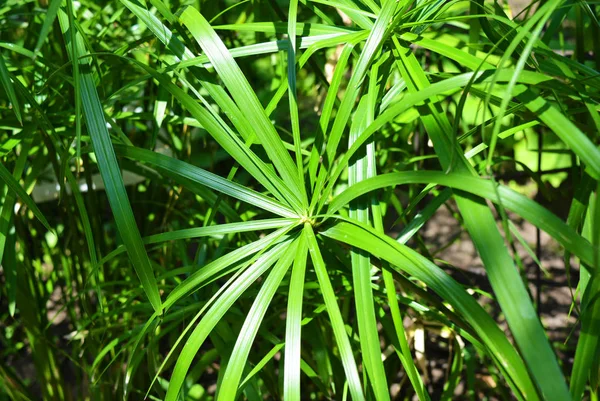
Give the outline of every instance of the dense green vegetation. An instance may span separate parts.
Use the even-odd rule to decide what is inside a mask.
[[[0,221],[0,400],[114,400],[118,399],[189,400],[437,400],[596,400],[600,375],[600,280],[600,201],[597,195],[600,176],[600,7],[596,1],[548,0],[524,4],[486,0],[246,0],[242,1],[110,0],[6,0],[0,7],[0,170],[2,207]],[[563,323],[575,340],[570,364],[558,356],[538,315],[540,281],[529,284],[517,247],[539,257],[540,247],[521,238],[516,217],[535,226],[559,243],[571,289],[574,324]],[[440,208],[446,208],[470,237],[483,263],[491,292],[462,281],[451,266],[435,257],[421,230]],[[440,357],[419,348],[418,335],[445,346],[448,358],[441,387],[432,385],[422,362]]]

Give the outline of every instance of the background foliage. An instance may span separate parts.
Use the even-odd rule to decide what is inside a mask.
[[[235,1],[103,0],[6,0],[0,7],[1,217],[0,399],[93,400],[136,399],[196,400],[271,399],[435,400],[440,399],[596,400],[600,373],[599,321],[600,205],[597,194],[600,175],[600,28],[597,1],[550,0],[521,3],[481,0],[253,0]],[[519,248],[539,264],[542,231],[559,244],[577,322],[563,324],[574,340],[565,345],[550,342],[541,319],[542,277],[551,289],[553,276],[541,271],[531,284]],[[486,284],[463,281],[456,267],[436,257],[422,230],[444,207],[470,237],[485,269]],[[523,238],[518,221],[537,226],[537,245]],[[442,365],[442,378],[431,378],[431,365]]]

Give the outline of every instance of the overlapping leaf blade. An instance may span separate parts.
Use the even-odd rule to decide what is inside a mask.
[[[157,284],[150,261],[146,252],[127,196],[122,177],[107,127],[103,109],[95,85],[95,81],[91,69],[91,63],[89,58],[72,60],[73,63],[78,63],[81,68],[79,87],[88,130],[95,152],[116,223],[129,256],[146,294],[155,311],[162,311],[162,304]],[[64,10],[60,9],[58,13],[59,22],[70,54],[72,34],[76,28],[69,24],[69,18]],[[81,34],[77,31],[74,36],[76,40],[75,46],[79,55],[89,54],[85,48]]]
[[[298,191],[295,195],[305,192],[305,188],[299,184],[296,167],[278,135],[251,87],[226,47],[208,22],[198,11],[191,7],[187,7],[181,14],[179,18],[198,42],[203,49],[231,94],[239,106],[248,107],[248,123],[247,132],[253,132],[260,141],[285,183]]]

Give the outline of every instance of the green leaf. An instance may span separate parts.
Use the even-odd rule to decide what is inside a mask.
[[[600,341],[598,322],[600,321],[600,278],[599,274],[600,262],[600,251],[598,247],[600,239],[600,198],[598,192],[591,194],[583,230],[584,237],[593,241],[596,248],[594,263],[595,272],[591,276],[587,285],[583,286],[583,295],[581,304],[582,310],[580,318],[581,322],[581,330],[575,354],[572,372],[570,389],[573,400],[581,400],[586,384],[591,377],[599,373],[593,369],[594,361],[598,356]]]
[[[17,281],[16,239],[16,232],[14,224],[16,193],[12,191],[8,191],[5,196],[0,213],[0,262],[3,268],[6,281],[9,314],[14,317],[16,307]],[[13,177],[17,180],[22,176],[32,143],[29,138],[24,141],[13,172]],[[30,134],[28,127],[27,133]]]
[[[18,121],[22,124],[21,106],[20,105],[17,97],[16,96],[14,85],[12,81],[14,79],[11,75],[7,68],[4,60],[4,56],[0,52],[0,81],[3,87],[7,94],[8,98],[12,104],[13,110]]]
[[[358,60],[355,66],[334,122],[327,142],[326,155],[329,166],[332,162],[351,112],[362,83],[368,71],[368,67],[376,53],[380,48],[386,33],[394,28],[390,21],[396,9],[397,2],[388,0],[385,3],[371,31]]]
[[[223,285],[219,289],[194,317],[186,327],[174,344],[161,365],[158,369],[148,392],[174,353],[189,331],[208,308],[212,307],[216,300],[232,286],[248,266],[256,262],[264,253],[287,239],[285,235],[293,226],[281,229],[261,239],[229,253],[213,261],[194,273],[172,291],[165,301],[165,309],[168,309],[183,297],[230,272],[235,271],[234,275]],[[156,312],[144,326],[144,331],[157,317]]]
[[[234,24],[216,25],[212,27],[216,30],[230,30],[240,32],[258,32],[271,34],[280,33],[278,34],[288,33],[290,30],[291,19],[289,19],[287,24],[283,22],[248,22],[241,24]],[[342,26],[337,26],[315,23],[304,23],[295,21],[294,26],[294,30],[302,32],[303,37],[332,34],[333,33],[349,33],[356,32],[355,29]]]
[[[275,218],[277,219],[252,220],[251,221],[223,224],[212,226],[199,227],[177,230],[149,236],[142,239],[145,245],[169,241],[173,241],[210,236],[217,236],[237,233],[257,231],[278,228],[291,225],[300,220],[294,219]],[[105,263],[127,250],[121,245],[100,260],[100,265]]]
[[[312,228],[309,223],[305,223],[304,228],[304,234],[306,237],[309,251],[318,280],[320,289],[324,299],[336,342],[338,346],[350,392],[354,401],[358,401],[365,400],[361,385],[357,367],[345,327],[341,312],[338,305],[336,296],[329,278],[326,265],[323,259],[316,239]]]
[[[146,252],[127,196],[122,177],[107,127],[103,109],[96,89],[89,59],[83,60],[71,60],[78,63],[81,68],[79,87],[87,126],[107,195],[116,224],[130,259],[147,296],[155,311],[162,312],[162,305],[158,287],[150,261]],[[65,11],[61,9],[58,14],[60,25],[70,55],[72,48],[72,29],[77,29],[69,24],[69,19]],[[76,32],[75,36],[76,40],[75,47],[79,55],[88,54],[80,32]]]
[[[564,376],[557,359],[531,301],[529,294],[515,266],[514,260],[508,251],[503,237],[497,228],[495,219],[488,206],[481,200],[458,193],[454,195],[465,226],[483,262],[489,280],[499,304],[505,315],[511,331],[527,365],[543,397],[551,396],[559,400],[568,400],[570,397]],[[438,100],[430,97],[425,106],[428,112],[421,117],[443,169],[463,174],[475,175],[474,169],[465,158],[462,150],[453,138],[452,127],[447,116]],[[393,38],[398,69],[407,82],[409,92],[418,93],[428,89],[429,81],[421,65],[412,52]],[[504,203],[498,195],[500,214],[504,213]],[[524,397],[538,397],[525,392]],[[500,71],[493,78],[500,76]],[[515,77],[511,76],[509,81]]]
[[[220,386],[220,390],[217,395],[217,401],[222,400],[231,400],[236,398],[236,394],[249,353],[261,323],[264,318],[268,307],[280,284],[295,256],[296,250],[298,247],[298,240],[296,240],[286,246],[285,252],[273,268],[256,296],[253,304],[247,315],[228,362]]]
[[[355,303],[361,352],[367,374],[377,400],[389,400],[389,392],[382,360],[372,287],[371,264],[369,255],[360,249],[351,249],[352,280],[354,289]],[[349,144],[351,145],[361,131],[370,121],[375,110],[375,101],[376,96],[373,92],[378,92],[378,86],[375,82],[370,81],[368,94],[361,98],[353,121],[350,130]],[[349,186],[376,174],[375,167],[375,158],[373,141],[365,145],[364,156],[355,158],[349,166]],[[349,214],[351,218],[369,226],[369,208],[365,198],[359,198],[351,202]],[[379,64],[375,63],[371,71],[372,76],[377,76],[376,70]]]
[[[202,108],[193,98],[171,82],[171,78],[136,60],[124,58],[129,62],[134,63],[158,80],[162,89],[168,90],[192,115],[235,160],[278,199],[283,202],[295,205],[300,211],[300,204],[293,201],[296,197],[272,169],[256,156],[244,142],[240,141],[219,116],[212,109],[203,98],[199,97],[207,108]],[[121,0],[152,32],[155,36],[171,50],[183,62],[170,68],[202,65],[210,61],[206,56],[194,57],[192,52],[163,24],[148,10],[138,3],[127,0]],[[199,78],[202,86],[225,112],[229,115],[234,124],[248,139],[250,133],[255,137],[252,131],[247,132],[249,124],[246,116],[227,94],[221,86],[212,83],[205,79],[196,67],[191,72]],[[276,46],[267,52],[274,52],[278,51],[277,43],[272,44]],[[249,49],[248,54],[254,54],[254,49]],[[191,91],[197,93],[194,88],[190,87]]]
[[[120,145],[115,145],[114,149],[119,154],[137,161],[150,164],[158,170],[175,181],[184,184],[188,180],[199,183],[217,191],[233,197],[260,208],[284,217],[298,217],[292,210],[272,199],[264,195],[185,162],[154,152],[145,149]]]
[[[179,18],[203,49],[239,107],[246,107],[249,124],[246,132],[254,132],[282,177],[285,183],[298,191],[294,196],[298,197],[298,193],[305,193],[305,189],[298,181],[297,169],[284,145],[265,112],[256,95],[229,51],[205,18],[197,10],[188,6],[181,14]]]
[[[359,223],[339,222],[320,234],[364,250],[374,256],[390,263],[397,272],[403,271],[423,282],[453,307],[474,329],[490,352],[497,360],[498,366],[507,372],[510,378],[518,384],[518,388],[528,397],[532,399],[538,399],[536,390],[521,359],[504,334],[488,314],[483,309],[460,285],[441,269],[425,258],[409,248]]]
[[[402,100],[390,106],[362,131],[345,154],[340,158],[336,168],[330,174],[329,183],[320,199],[320,204],[317,210],[320,210],[331,193],[338,179],[346,167],[348,162],[362,145],[385,125],[393,121],[398,115],[427,100],[441,94],[450,94],[459,90],[473,79],[477,83],[484,83],[492,79],[494,70],[485,70],[487,71],[471,72],[448,78],[430,85],[420,90],[405,95]],[[520,76],[520,82],[532,85],[536,85],[551,80],[551,77],[538,73],[524,72]],[[512,69],[501,69],[496,78],[498,82],[507,80],[511,78],[513,73]],[[450,161],[452,152],[447,149],[444,154],[447,154],[448,161]]]
[[[253,283],[282,256],[284,255],[290,244],[289,239],[271,248],[251,266],[242,273],[238,278],[214,303],[204,316],[190,335],[185,344],[175,364],[165,399],[165,401],[176,401],[190,366],[199,349],[215,326],[238,298],[242,295],[245,290]]]
[[[513,93],[532,112],[552,130],[561,140],[565,142],[574,153],[586,164],[588,173],[596,179],[600,179],[600,149],[570,120],[560,111],[555,107],[538,95],[532,90],[523,85],[517,85]]]
[[[33,200],[21,186],[13,176],[6,168],[1,162],[0,164],[0,178],[16,196],[20,198],[23,203],[31,210],[34,215],[44,226],[44,227],[50,231],[53,231],[43,214]]]
[[[278,354],[285,344],[283,343],[279,343],[274,346],[254,367],[244,378],[241,382],[240,386],[238,387],[241,392],[245,387],[257,374],[261,372],[264,367]]]
[[[494,153],[496,143],[501,127],[501,122],[505,114],[509,103],[512,99],[513,89],[515,88],[518,78],[530,56],[535,43],[536,43],[546,22],[551,16],[554,11],[561,2],[561,0],[550,0],[542,5],[525,23],[522,28],[515,36],[503,54],[501,59],[498,65],[503,65],[512,55],[525,37],[529,34],[527,42],[523,49],[515,66],[515,73],[504,90],[504,94],[497,114],[498,119],[495,122],[491,136],[489,155],[486,162],[488,169],[491,163],[491,158]],[[492,80],[486,99],[486,108],[489,101],[496,80]],[[536,23],[537,25],[533,31],[530,31]]]
[[[34,52],[38,53],[46,39],[49,33],[56,18],[58,10],[63,0],[51,0],[50,4],[47,10],[44,20],[35,48]]]
[[[495,187],[492,181],[468,175],[455,173],[450,174],[434,171],[409,171],[405,172],[385,174],[357,183],[340,194],[330,203],[328,212],[332,213],[338,210],[352,200],[375,189],[404,184],[437,184],[446,186],[479,196],[497,203],[501,200],[504,207],[514,212],[549,234],[567,249],[587,263],[592,262],[593,258],[593,249],[590,243],[584,239],[555,215],[535,202],[520,194],[504,186]]]
[[[300,401],[301,397],[300,377],[301,367],[301,329],[304,286],[308,250],[305,235],[301,235],[298,239],[298,245],[290,279],[286,321],[285,347],[284,362],[284,379],[283,384],[284,388],[283,399],[290,401]]]
[[[296,25],[298,2],[297,0],[290,0],[288,16],[288,38],[289,42],[288,51],[288,89],[289,106],[295,154],[299,184],[302,188],[306,189],[304,179],[302,151],[298,104],[296,82],[296,50],[297,46],[296,29]],[[303,208],[306,210],[308,209],[308,200],[306,190],[301,191]]]
[[[266,249],[282,241],[281,239],[295,224],[282,228],[256,241],[235,250],[209,263],[196,271],[188,277],[171,291],[164,303],[165,309],[169,308],[173,305],[180,299],[196,290],[210,278],[222,274],[223,271],[233,268],[250,256]]]

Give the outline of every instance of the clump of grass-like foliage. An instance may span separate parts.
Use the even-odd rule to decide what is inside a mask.
[[[184,400],[342,399],[363,400],[419,399],[597,400],[600,367],[600,280],[600,201],[597,196],[600,176],[600,8],[595,1],[548,0],[519,4],[497,0],[246,0],[242,1],[110,0],[6,0],[0,10],[1,217],[0,399],[91,400],[139,399]],[[519,216],[560,244],[578,323],[563,328],[576,334],[572,367],[559,359],[538,316],[540,281],[533,300],[516,246],[535,254],[511,220]],[[492,293],[462,282],[431,254],[419,231],[441,207],[449,207],[481,258]],[[414,344],[414,328],[436,338],[441,331],[449,348],[442,389],[435,390],[421,360],[433,357]],[[508,178],[513,171],[551,199],[559,193],[550,183],[570,182],[573,188],[560,207],[565,215],[559,218]],[[487,297],[500,309],[507,331],[481,300]],[[513,15],[515,4],[524,10]]]

